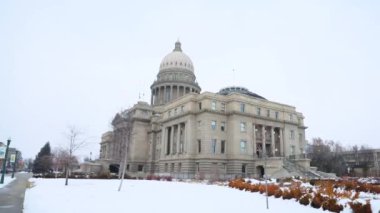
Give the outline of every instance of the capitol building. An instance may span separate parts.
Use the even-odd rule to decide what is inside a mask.
[[[238,176],[247,177],[260,177],[266,174],[273,176],[290,175],[289,163],[298,168],[310,170],[310,160],[304,156],[306,146],[304,116],[293,106],[272,101],[245,88],[236,86],[222,88],[217,93],[207,92],[202,92],[201,87],[197,82],[193,62],[182,50],[181,43],[177,41],[173,50],[161,60],[156,80],[150,85],[151,93],[150,103],[138,102],[132,107],[116,114],[112,122],[113,130],[102,134],[99,161],[104,170],[117,173],[123,166],[126,156],[126,171],[129,176],[136,177],[144,177],[150,174],[164,176],[168,175],[177,178],[219,178],[224,179]]]

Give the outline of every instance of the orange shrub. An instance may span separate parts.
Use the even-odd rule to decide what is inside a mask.
[[[307,194],[304,195],[300,198],[299,203],[306,206],[310,204],[311,195]]]
[[[289,190],[285,189],[282,194],[282,198],[285,200],[286,199],[291,199],[292,197],[292,196]]]
[[[279,188],[279,186],[275,184],[272,184],[268,185],[268,196],[273,196],[275,193]]]
[[[363,192],[367,192],[370,191],[371,185],[369,184],[359,184],[359,188],[358,186],[357,191]]]
[[[350,206],[354,213],[372,213],[371,206],[369,201],[367,201],[367,203],[363,205],[362,203],[358,202],[349,202],[349,206]]]
[[[275,192],[274,196],[276,197],[274,198],[280,198],[283,194],[283,193],[281,189],[277,189]]]
[[[380,194],[380,186],[376,185],[371,185],[370,191],[371,193]]]
[[[266,189],[265,185],[261,185],[260,183],[259,187],[259,191],[262,195],[265,191],[266,193]]]
[[[316,193],[311,202],[311,206],[318,209],[318,207],[319,209],[324,201],[324,198],[322,197],[320,193]]]
[[[300,189],[299,187],[293,187],[291,188],[290,189],[290,193],[291,197],[296,199],[297,200],[301,199],[300,198],[303,194]]]
[[[343,210],[343,206],[338,204],[337,205],[337,200],[333,198],[329,199],[323,202],[322,205],[323,210],[329,210],[329,211],[338,213]]]

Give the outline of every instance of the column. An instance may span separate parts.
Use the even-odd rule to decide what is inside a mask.
[[[179,85],[177,85],[177,97],[175,98],[179,98]]]
[[[259,157],[257,155],[256,140],[256,126],[257,125],[253,124],[253,154],[254,158],[255,158]]]
[[[272,156],[275,156],[275,137],[274,139],[275,135],[274,127],[272,125],[271,130],[271,142],[272,152]]]
[[[153,105],[153,99],[154,93],[154,89],[152,89],[151,92],[151,103],[149,104]]]
[[[174,148],[173,150],[174,144],[174,139],[173,141],[174,137],[174,126],[171,126],[171,133],[170,138],[171,136],[170,144],[171,142],[170,150],[171,148],[170,153],[171,154],[175,153],[173,152]]]
[[[266,126],[262,125],[262,131],[261,129],[262,133],[262,146],[263,156],[267,155],[266,154],[266,140],[265,131],[265,127]]]
[[[181,153],[180,152],[180,130],[181,126],[179,123],[177,126],[177,148],[176,146],[177,150],[177,154]]]
[[[164,105],[167,101],[167,93],[166,88],[167,88],[165,84],[164,88],[163,99],[163,103]]]
[[[162,135],[160,139],[161,139],[161,156],[165,157],[166,155],[167,146],[166,142],[167,143],[166,139],[167,135],[166,137],[167,133],[167,129],[168,128],[164,127],[162,129]]]
[[[163,89],[160,85],[159,90],[159,96],[160,96],[159,100],[159,104],[163,104]]]
[[[183,153],[186,153],[186,149],[187,151],[186,147],[187,131],[186,128],[187,130],[186,125],[186,124],[184,121],[183,126],[183,136],[184,134],[183,139]]]
[[[170,93],[169,91],[170,96],[168,101],[174,100],[173,99],[173,85],[171,85],[170,88]]]
[[[284,147],[283,132],[283,128],[280,128],[279,132],[280,136],[279,135],[280,139],[280,152],[282,157],[286,156],[285,155],[284,151]]]
[[[155,104],[158,105],[159,103],[159,88],[156,88],[156,93],[155,100]]]

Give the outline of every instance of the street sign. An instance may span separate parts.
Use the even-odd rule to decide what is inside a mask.
[[[0,146],[0,159],[4,159],[5,158],[6,146]]]
[[[14,163],[16,158],[16,154],[11,154],[10,158],[10,162],[13,163]]]

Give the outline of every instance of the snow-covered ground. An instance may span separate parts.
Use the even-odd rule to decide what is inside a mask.
[[[64,179],[29,179],[35,186],[26,190],[24,205],[24,213],[48,213],[53,212],[58,213],[111,212],[137,212],[142,213],[163,212],[167,213],[174,212],[188,213],[201,212],[213,213],[230,212],[289,212],[296,213],[323,212],[323,210],[301,205],[293,200],[276,199],[273,197],[269,197],[269,210],[266,209],[266,198],[261,194],[241,191],[223,186],[211,185],[196,183],[173,182],[138,180],[125,180],[121,192],[118,191],[120,180],[95,180],[87,179],[79,180],[69,179],[69,186],[64,186]],[[343,212],[351,212],[350,208],[346,208]],[[374,212],[380,211],[376,208]],[[380,202],[374,200],[370,202]]]
[[[3,188],[4,187],[11,182],[17,178],[11,178],[11,176],[10,175],[6,175],[4,178],[4,183],[2,184],[0,184],[0,188]]]

